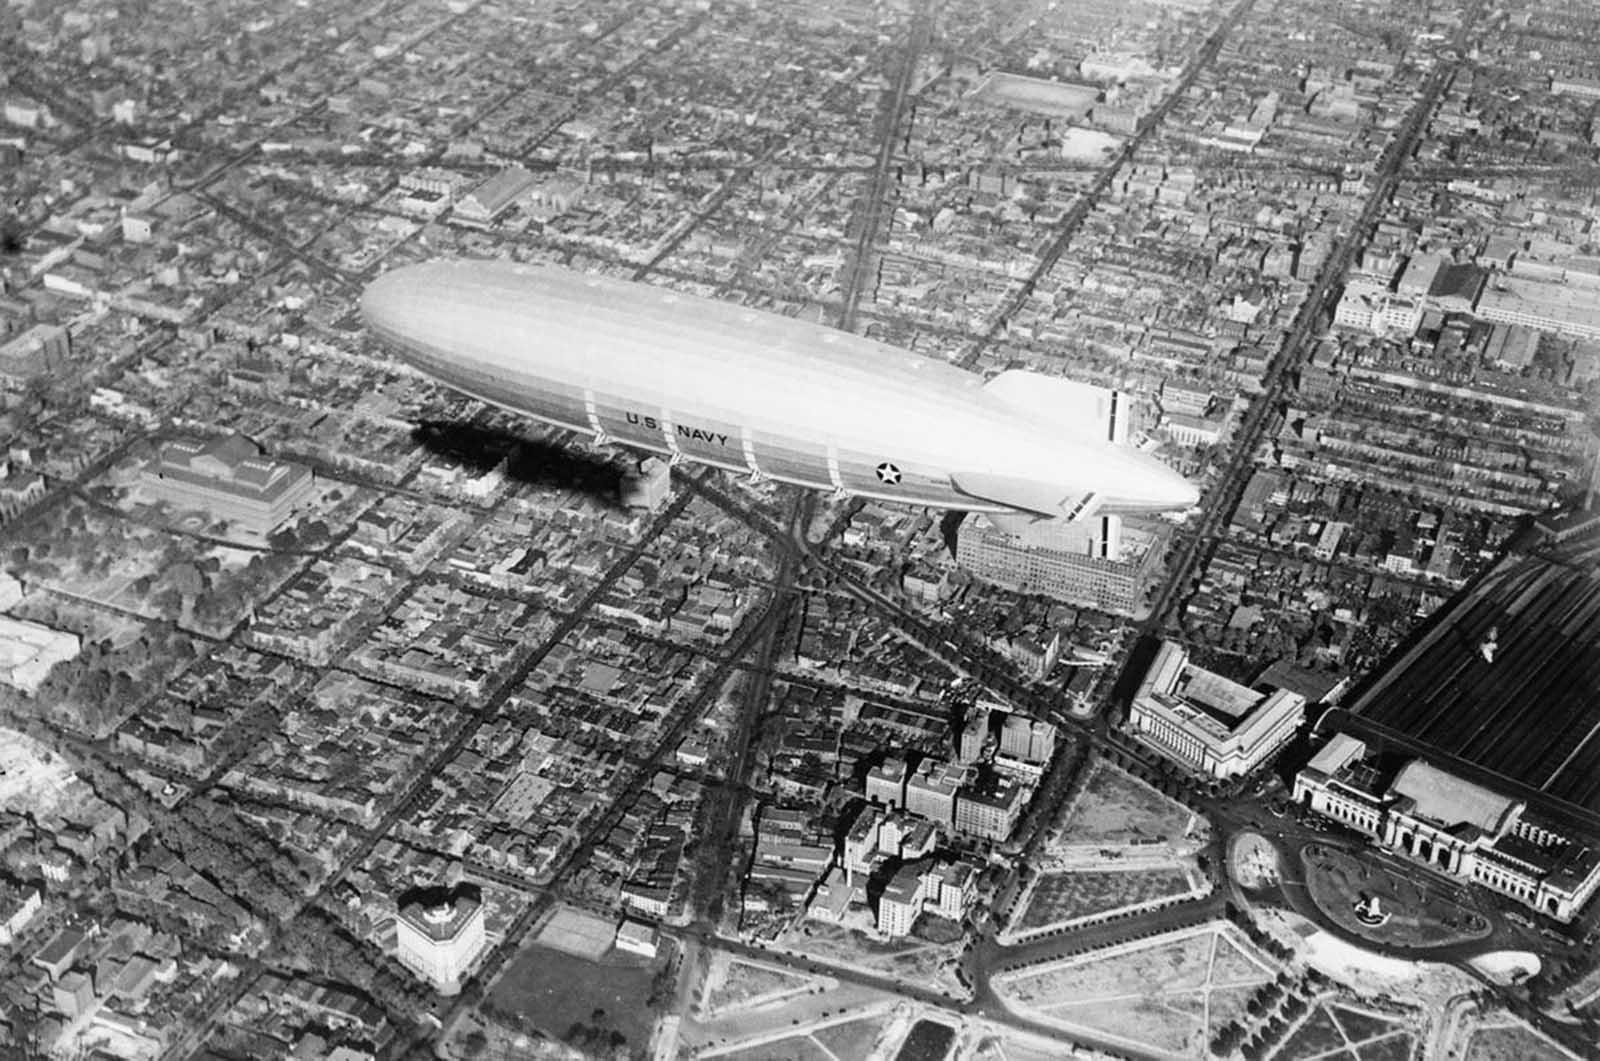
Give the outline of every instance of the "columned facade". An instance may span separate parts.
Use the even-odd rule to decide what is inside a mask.
[[[1380,847],[1414,860],[1442,874],[1476,883],[1563,922],[1572,920],[1600,887],[1600,851],[1526,818],[1527,805],[1448,774],[1418,759],[1408,762],[1386,778],[1369,759],[1365,742],[1337,733],[1295,777],[1292,797],[1315,811],[1372,838]]]

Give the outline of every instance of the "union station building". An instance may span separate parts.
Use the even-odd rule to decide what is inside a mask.
[[[1382,847],[1421,862],[1437,872],[1482,885],[1562,922],[1571,921],[1600,886],[1600,850],[1540,822],[1527,804],[1447,772],[1419,758],[1385,762],[1365,741],[1346,733],[1336,733],[1295,777],[1293,797],[1316,811],[1374,839]]]

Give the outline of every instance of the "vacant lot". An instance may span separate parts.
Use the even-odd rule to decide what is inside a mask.
[[[1102,843],[1112,845],[1183,837],[1193,817],[1190,811],[1124,771],[1103,761],[1097,761],[1084,787],[1070,808],[1055,839],[1060,844]]]
[[[1520,1023],[1493,1027],[1479,1027],[1471,1034],[1464,1061],[1574,1061],[1574,1056],[1526,1026]]]
[[[1054,873],[1043,876],[1035,887],[1017,927],[1022,930],[1067,922],[1092,915],[1139,905],[1156,899],[1187,894],[1191,888],[1186,875],[1175,869],[1117,871],[1079,871]]]
[[[764,965],[732,959],[720,982],[707,998],[706,1009],[712,1013],[720,1013],[735,1009],[754,1001],[803,989],[812,982],[809,978],[792,974]]]
[[[526,949],[508,969],[491,994],[489,1004],[506,1019],[571,1042],[594,1028],[621,1036],[631,1056],[643,1056],[649,1042],[654,1016],[647,1004],[653,973],[651,963],[624,959],[601,962],[588,960],[540,944]]]
[[[1056,965],[995,978],[995,988],[1010,1004],[1036,1018],[1067,1026],[1094,1030],[1152,1050],[1199,1056],[1215,1031],[1239,1015],[1251,993],[1275,974],[1275,968],[1230,926],[1217,924],[1068,960]]]

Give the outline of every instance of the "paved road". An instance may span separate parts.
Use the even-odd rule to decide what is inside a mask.
[[[1004,334],[1011,319],[1023,309],[1038,285],[1060,260],[1081,227],[1121,169],[1161,126],[1172,109],[1192,85],[1200,73],[1214,61],[1222,46],[1253,4],[1255,0],[1238,0],[1190,60],[1171,89],[1141,122],[1135,134],[1127,139],[1114,157],[1101,169],[1093,182],[1082,192],[1059,222],[1029,275],[1003,306],[981,339],[972,345],[958,363],[965,368],[974,368],[991,345]]]
[[[857,230],[844,290],[843,303],[837,325],[843,331],[855,331],[860,301],[870,272],[877,259],[875,248],[881,236],[885,220],[892,210],[889,175],[907,104],[910,99],[911,82],[922,54],[928,45],[932,30],[931,0],[917,0],[904,48],[897,60],[898,65],[887,105],[880,111],[876,155],[871,183],[863,199],[859,200],[851,224]]]
[[[1428,77],[1418,97],[1383,155],[1372,187],[1355,222],[1341,231],[1333,251],[1320,269],[1290,329],[1269,366],[1262,389],[1251,404],[1232,443],[1232,452],[1222,474],[1207,492],[1198,521],[1181,535],[1178,554],[1156,594],[1149,617],[1140,627],[1140,635],[1154,636],[1174,618],[1195,575],[1204,569],[1235,510],[1254,467],[1256,451],[1294,376],[1313,348],[1311,340],[1323,314],[1330,313],[1351,264],[1392,199],[1404,165],[1411,156],[1458,64],[1442,62]],[[1463,31],[1476,20],[1481,2],[1463,18]]]

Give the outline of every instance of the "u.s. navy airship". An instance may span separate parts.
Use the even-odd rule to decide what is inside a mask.
[[[1188,508],[1198,501],[1196,487],[1155,458],[1128,445],[1125,395],[1020,369],[1004,371],[990,379],[872,340],[779,314],[559,267],[455,259],[407,266],[382,275],[365,290],[360,307],[368,326],[403,360],[456,391],[506,409],[637,449],[812,488],[914,505],[1078,521],[1093,512],[1153,512]]]

